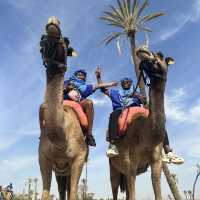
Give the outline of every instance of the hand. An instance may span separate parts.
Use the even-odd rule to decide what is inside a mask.
[[[96,77],[100,77],[101,75],[101,70],[100,66],[97,66],[96,71],[95,69],[95,73]]]
[[[109,87],[117,86],[119,83],[120,82],[113,81],[109,83]]]

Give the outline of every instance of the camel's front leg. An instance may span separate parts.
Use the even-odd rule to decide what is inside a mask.
[[[120,174],[113,166],[111,162],[112,161],[109,161],[110,165],[110,176],[111,186],[112,188],[113,200],[117,200],[118,193],[118,189],[120,184]]]
[[[81,173],[85,162],[85,157],[84,159],[81,155],[81,158],[76,158],[73,162],[71,168],[71,177],[70,184],[71,182],[70,189],[70,196],[69,200],[77,200],[78,198],[77,194],[78,190],[78,184]]]
[[[157,161],[156,161],[151,164],[151,175],[153,187],[154,190],[155,200],[162,200],[161,191],[161,186],[160,182],[161,176],[162,165],[162,161],[161,159]]]
[[[136,176],[136,172],[135,172],[133,173],[132,173],[128,175],[127,175],[126,179],[127,177],[128,192],[128,194],[129,200],[135,200],[135,184]]]
[[[50,200],[50,189],[51,185],[52,171],[52,165],[50,161],[44,156],[40,155],[39,158],[40,169],[42,177],[43,185],[42,200]]]

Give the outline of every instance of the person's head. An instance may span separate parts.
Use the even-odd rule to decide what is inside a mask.
[[[123,77],[125,78],[121,79],[121,87],[125,90],[129,90],[133,84],[133,83],[132,79],[128,77]]]
[[[86,81],[87,74],[86,71],[81,69],[82,70],[76,70],[78,71],[74,72],[74,74],[77,78],[81,80]]]

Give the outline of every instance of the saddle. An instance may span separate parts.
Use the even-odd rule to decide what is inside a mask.
[[[112,141],[120,138],[121,137],[126,135],[128,126],[136,119],[141,116],[147,118],[149,113],[149,110],[145,108],[141,107],[129,107],[123,110],[117,110],[111,113],[110,115],[109,124],[108,135],[107,139],[108,141]]]
[[[65,106],[68,106],[72,108],[75,112],[79,120],[81,127],[85,130],[87,130],[88,126],[88,121],[86,115],[83,110],[79,103],[78,103],[74,101],[68,100],[64,100],[63,103],[64,109],[65,111]]]
[[[139,117],[142,117],[140,116],[147,118],[149,114],[149,110],[143,107],[130,107],[125,109],[124,109],[119,117],[118,122],[118,126],[119,130],[118,133],[120,136],[126,134],[127,128],[130,123]]]

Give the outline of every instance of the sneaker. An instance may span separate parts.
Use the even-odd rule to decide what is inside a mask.
[[[94,137],[91,135],[88,136],[87,135],[85,140],[87,145],[92,146],[94,146],[95,148],[96,144]]]
[[[184,163],[184,159],[180,157],[174,153],[173,152],[169,152],[169,153],[163,155],[162,160],[163,162],[177,164],[183,164]]]
[[[118,156],[119,154],[118,150],[116,146],[112,144],[110,144],[107,151],[106,152],[107,157],[111,158],[110,157]]]

